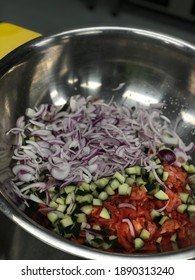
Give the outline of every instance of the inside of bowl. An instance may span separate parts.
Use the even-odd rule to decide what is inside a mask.
[[[103,99],[108,103],[112,97],[117,104],[125,104],[131,107],[137,104],[147,105],[163,103],[164,114],[170,119],[173,125],[180,119],[177,132],[186,144],[194,141],[195,128],[195,48],[184,42],[163,35],[141,30],[131,29],[93,28],[95,29],[78,30],[61,34],[50,38],[39,39],[16,50],[2,60],[0,71],[0,104],[1,118],[0,129],[1,159],[0,163],[1,175],[1,183],[10,175],[9,168],[11,157],[11,148],[14,142],[14,138],[6,135],[7,131],[14,126],[17,118],[25,113],[26,108],[37,106],[43,103],[51,103],[55,105],[62,105],[67,103],[70,97],[74,95],[91,96]],[[167,251],[180,248],[165,248],[161,251]],[[195,157],[193,154],[191,159],[195,161]]]

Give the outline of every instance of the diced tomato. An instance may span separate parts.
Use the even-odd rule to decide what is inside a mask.
[[[132,220],[133,225],[135,230],[137,234],[140,234],[141,231],[144,227],[146,219],[142,217],[137,217],[136,219]]]
[[[146,225],[146,229],[150,232],[150,236],[149,240],[152,240],[156,234],[158,230],[158,229],[157,225],[153,222],[149,221],[147,221]]]
[[[157,251],[157,247],[164,251],[172,250],[172,246],[171,237],[174,233],[178,233],[178,238],[182,240],[182,246],[194,243],[191,237],[190,223],[186,213],[182,214],[177,211],[177,207],[182,203],[179,194],[180,191],[186,191],[185,187],[187,180],[187,173],[180,168],[175,166],[164,165],[164,170],[170,173],[166,183],[169,187],[163,191],[170,197],[167,205],[167,201],[163,201],[156,199],[153,195],[149,195],[144,186],[139,186],[133,185],[131,195],[122,195],[116,194],[111,196],[105,201],[101,207],[93,207],[92,213],[88,217],[88,221],[91,225],[98,224],[103,229],[108,229],[110,234],[117,235],[118,243],[116,247],[120,252],[132,253],[135,249],[131,230],[127,222],[122,222],[123,219],[129,219],[132,224],[135,237],[139,236],[143,228],[149,231],[150,236],[141,250],[148,251]],[[165,221],[163,225],[161,225],[157,222],[152,220],[151,216],[151,212],[153,209],[158,210],[164,207],[166,206],[163,211],[169,216],[169,219]],[[103,206],[110,212],[110,219],[105,219],[99,216]],[[160,237],[162,237],[161,243],[157,246],[156,240]],[[122,203],[126,203],[127,205],[123,207],[118,207]],[[82,242],[85,238],[80,236],[79,242]],[[128,203],[134,206],[132,207],[128,207]]]
[[[180,228],[180,225],[178,221],[173,219],[168,219],[170,220],[164,221],[166,222],[162,225],[161,234],[165,233],[169,233],[176,232],[174,231]]]
[[[140,187],[133,187],[132,190],[130,197],[130,201],[142,201],[143,204],[146,199],[147,201],[147,193],[146,189],[142,186]]]
[[[169,186],[168,187],[172,188],[178,191],[183,191],[187,182],[187,173],[180,168],[176,166],[165,164],[164,165],[164,171],[168,172],[169,174],[168,178],[165,183]]]
[[[175,193],[169,189],[166,189],[165,192],[167,194],[169,198],[169,202],[166,208],[167,213],[168,212],[172,212],[174,210],[182,203],[180,197],[178,193]]]
[[[117,231],[118,241],[120,245],[128,251],[132,251],[133,247],[133,243],[132,242],[133,238],[130,232],[130,231],[129,227],[127,223],[122,222],[117,224]]]

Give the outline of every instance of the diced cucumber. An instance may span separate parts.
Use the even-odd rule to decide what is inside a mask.
[[[101,230],[101,227],[98,225],[93,225],[93,227],[92,228],[96,230]]]
[[[117,236],[115,235],[111,235],[110,237],[109,235],[109,240],[112,240],[110,241],[115,240],[117,239]]]
[[[92,196],[96,198],[98,198],[99,194],[97,191],[98,190],[94,190],[92,193]]]
[[[106,200],[108,197],[108,196],[107,192],[103,191],[99,194],[98,198],[102,200]]]
[[[86,214],[84,213],[79,213],[75,216],[77,216],[77,222],[80,223],[87,222]]]
[[[160,219],[159,224],[162,225],[166,222],[164,221],[166,221],[170,218],[168,216],[164,216]]]
[[[64,233],[64,238],[69,239],[72,237],[72,233]]]
[[[54,224],[58,219],[59,218],[57,214],[52,212],[49,212],[47,215],[48,218],[51,223]]]
[[[190,195],[187,201],[187,204],[194,204],[195,202],[194,200]]]
[[[156,193],[159,189],[159,186],[153,183],[149,183],[145,185],[145,189],[146,188],[148,193],[152,194]]]
[[[89,204],[92,203],[93,199],[93,195],[91,194],[87,194],[83,196],[82,202],[88,202]]]
[[[105,191],[106,191],[108,195],[114,195],[115,193],[111,186],[109,184],[105,187]]]
[[[140,238],[144,240],[145,240],[149,239],[150,235],[150,232],[148,230],[144,229],[143,228],[140,234]]]
[[[65,204],[67,205],[71,203],[72,198],[72,194],[70,193],[68,193],[65,200]]]
[[[121,174],[117,171],[116,171],[113,176],[113,178],[116,178],[122,185],[124,183],[126,178]]]
[[[58,197],[55,202],[58,204],[64,205],[65,201],[64,198],[60,197]]]
[[[106,219],[110,219],[110,214],[108,210],[109,209],[107,209],[104,207],[103,207],[100,213],[100,217]]]
[[[173,242],[176,242],[177,238],[177,234],[175,233],[171,236],[170,240]]]
[[[90,189],[92,192],[96,190],[97,186],[94,182],[91,182],[90,185]]]
[[[97,248],[99,248],[101,246],[102,242],[102,240],[100,244],[100,242],[97,242],[97,238],[95,238],[91,240],[91,243],[92,247]]]
[[[80,205],[83,201],[83,196],[81,195],[76,195],[76,201],[80,203]]]
[[[110,185],[113,190],[115,190],[119,187],[120,183],[117,179],[114,179],[110,181]]]
[[[186,204],[182,204],[177,207],[177,211],[180,213],[184,213],[186,211],[187,207],[187,205]]]
[[[158,192],[154,194],[154,197],[160,200],[167,200],[170,198],[168,196],[164,191],[160,190],[158,191],[156,191]]]
[[[81,211],[85,213],[86,215],[90,215],[92,211],[92,205],[86,205],[81,207]]]
[[[187,173],[189,169],[189,165],[185,164],[183,164],[182,167]]]
[[[53,187],[48,188],[48,192],[50,193],[55,192],[55,186],[51,186]]]
[[[186,172],[193,174],[191,173],[195,173],[195,166],[191,164],[188,166],[188,171]]]
[[[140,177],[139,176],[136,180],[136,184],[139,186],[144,185],[146,185],[146,181],[145,181]]]
[[[134,165],[133,167],[129,167],[125,169],[125,173],[129,175],[136,175],[137,173],[136,172],[136,168]]]
[[[65,217],[64,215],[64,218],[60,220],[61,225],[65,228],[73,224],[73,221],[70,215],[66,215]]]
[[[146,176],[148,172],[147,171],[144,167],[141,167],[141,174],[142,176]]]
[[[188,200],[190,195],[189,194],[184,192],[180,192],[179,194],[180,198],[183,203],[187,203]]]
[[[59,205],[56,210],[60,211],[60,212],[64,213],[65,209],[66,209],[66,205],[59,204]]]
[[[159,219],[162,217],[162,214],[159,212],[157,210],[153,209],[150,214],[150,215],[152,219],[152,220]]]
[[[185,190],[191,191],[191,189],[189,185],[190,184],[186,184],[185,188],[187,189]]]
[[[64,192],[67,194],[72,192],[75,191],[76,187],[74,186],[68,185],[70,186],[66,186],[64,189]]]
[[[118,194],[121,195],[130,195],[131,194],[132,186],[131,188],[128,184],[124,183],[125,184],[121,184],[118,189]]]
[[[162,175],[162,181],[166,181],[167,180],[169,176],[169,172],[164,171]]]
[[[140,176],[141,174],[142,169],[141,168],[140,166],[135,166],[136,171],[136,175]]]
[[[134,179],[131,177],[127,177],[125,181],[125,183],[126,183],[130,186],[131,186],[135,183],[135,179]]]
[[[163,167],[159,167],[157,170],[157,174],[160,175],[162,175],[164,171]]]
[[[88,183],[82,183],[80,186],[82,187],[84,191],[90,191],[90,184]]]
[[[156,243],[160,244],[162,240],[162,236],[161,236],[157,238]]]
[[[76,201],[78,201],[81,205],[81,203],[86,202],[90,204],[91,202],[92,204],[93,199],[93,195],[91,194],[87,194],[85,195],[81,196],[83,195],[77,195],[76,197]]]
[[[104,250],[107,250],[113,245],[106,242],[103,242],[101,245]]]
[[[160,158],[156,158],[155,161],[155,163],[158,164],[156,165],[161,164],[161,162]]]
[[[51,201],[49,204],[49,207],[56,208],[57,210],[58,205],[55,201]]]
[[[152,171],[150,171],[149,174],[148,179],[151,184],[155,179],[155,177]]]
[[[187,210],[190,212],[195,212],[195,205],[188,205]]]
[[[101,199],[97,198],[93,198],[93,205],[96,206],[102,206],[103,205],[103,201]]]
[[[107,178],[101,178],[96,181],[95,180],[95,184],[100,188],[104,188],[109,182],[109,179]]]
[[[131,166],[133,167],[129,167],[125,169],[125,173],[129,175],[136,175],[140,176],[142,172],[142,168],[139,166]]]
[[[141,249],[144,245],[145,244],[143,240],[142,239],[138,237],[139,238],[135,238],[134,241],[134,246],[136,250],[137,250]]]

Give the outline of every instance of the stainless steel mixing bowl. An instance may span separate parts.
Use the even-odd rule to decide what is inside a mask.
[[[9,165],[10,161],[10,148],[13,142],[13,138],[9,138],[4,134],[9,128],[14,127],[17,117],[23,114],[26,108],[41,104],[50,102],[57,105],[65,104],[69,97],[76,94],[98,96],[109,101],[113,95],[118,103],[122,101],[131,106],[137,102],[145,104],[165,102],[166,106],[165,114],[174,122],[180,113],[184,123],[179,126],[178,134],[188,143],[194,140],[195,128],[195,47],[186,42],[165,35],[143,30],[131,28],[105,27],[97,27],[69,31],[50,37],[44,37],[36,39],[20,47],[9,54],[0,61],[0,111],[1,115],[0,128],[0,170],[1,184],[0,207],[1,211],[26,230],[44,242],[63,251],[89,259],[129,258],[133,259],[142,258],[157,258],[180,259],[191,258],[195,256],[195,246],[188,248],[182,248],[174,251],[150,255],[123,255],[104,252],[91,248],[74,244],[55,235],[29,219],[22,211],[15,201],[15,197],[4,182],[10,175]]]

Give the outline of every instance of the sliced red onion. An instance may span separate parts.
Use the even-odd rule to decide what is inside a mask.
[[[9,130],[6,134],[7,135],[11,133],[16,134],[23,133],[24,131],[24,129],[22,128],[20,128],[16,127],[18,128],[13,128]]]
[[[160,185],[165,186],[163,187],[167,188],[167,186],[159,177],[156,172],[154,168],[152,168],[152,171],[154,176],[156,180],[156,181],[160,183]]]
[[[159,212],[160,212],[164,211],[167,207],[170,201],[168,200],[165,205],[161,208],[159,209],[154,209]]]
[[[194,151],[195,148],[195,145],[192,141],[189,145],[185,146],[184,145],[184,150],[188,156],[190,154]]]
[[[20,173],[20,171],[17,175],[18,179],[24,182],[30,182],[36,180],[36,177],[29,173],[23,174]]]
[[[52,105],[44,104],[34,109],[28,109],[26,113],[30,120],[26,122],[24,129],[16,128],[10,132],[17,134],[18,138],[17,146],[14,151],[14,158],[20,161],[25,159],[24,166],[28,161],[28,166],[34,170],[33,173],[24,170],[26,173],[18,171],[15,177],[24,182],[30,182],[31,180],[35,183],[43,172],[54,179],[59,180],[63,187],[72,182],[89,182],[105,176],[112,176],[115,171],[124,172],[124,168],[135,165],[142,165],[148,172],[152,170],[157,181],[162,185],[166,187],[154,169],[158,167],[152,165],[153,158],[157,155],[160,146],[168,144],[167,146],[174,144],[176,148],[185,146],[177,134],[173,131],[169,125],[169,120],[161,113],[162,104],[147,106],[139,105],[133,110],[124,105],[117,105],[112,100],[108,105],[102,100],[95,101],[91,98],[86,98],[79,96],[71,97],[67,111],[60,111],[60,107],[58,108]],[[174,162],[174,152],[168,149],[164,149],[169,151],[163,155],[161,150],[159,153],[162,161],[167,163]],[[191,150],[194,145],[190,145],[186,150]],[[27,140],[24,133],[26,133],[31,140]],[[38,129],[34,130],[35,125]],[[47,187],[44,188],[46,192]]]
[[[29,199],[37,203],[43,203],[44,205],[44,201],[39,198],[35,195],[34,194],[30,194]]]
[[[75,202],[75,193],[73,192],[71,192],[71,200],[70,204],[67,209],[67,211],[66,209],[67,214],[71,213],[72,209],[73,210]]]
[[[178,144],[178,139],[174,137],[166,135],[163,136],[162,134],[162,138],[160,139],[162,139],[162,143],[173,146],[177,146]]]
[[[107,150],[108,148],[109,146],[109,148],[114,146],[117,147],[120,145],[120,141],[114,138],[108,137],[110,138],[106,138],[104,139],[100,142],[100,146],[104,149]]]
[[[21,192],[25,192],[25,191],[33,188],[40,189],[45,188],[46,187],[46,183],[44,182],[35,182],[37,183],[33,183],[26,186],[22,188],[21,187]]]
[[[38,109],[37,107],[37,113],[36,111],[33,117],[35,117],[35,118],[41,115],[41,113],[42,115],[45,110],[47,105],[43,104],[42,103],[39,107]]]
[[[38,127],[43,128],[45,127],[45,124],[39,121],[31,120],[29,120],[29,122]]]
[[[132,204],[128,203],[121,203],[117,205],[119,206],[117,207],[122,208],[130,208],[136,211],[136,207]]]
[[[66,164],[62,165],[64,166],[57,167],[53,167],[51,170],[51,174],[53,177],[54,178],[58,180],[62,180],[66,179],[66,178],[68,175],[70,171],[70,165]]]
[[[30,157],[29,158],[33,159],[32,160],[37,158],[37,156],[34,152],[30,151],[27,149],[24,150],[25,154],[26,154]]]
[[[24,119],[26,118],[23,116],[22,116],[18,118],[16,122],[16,127],[19,128],[24,129],[25,123]]]
[[[41,148],[45,148],[49,149],[51,145],[50,146],[49,140],[50,142],[49,138],[48,141],[44,141],[40,140],[35,143],[38,144]]]
[[[33,118],[36,112],[34,112],[36,111],[30,108],[27,108],[25,114],[27,117],[32,118]]]
[[[176,160],[176,156],[174,152],[172,150],[168,149],[163,149],[159,151],[158,154],[159,157],[163,163],[173,164]]]
[[[174,151],[176,158],[176,163],[179,167],[180,166],[185,163],[187,162],[188,158],[187,154],[186,153],[183,149],[179,148],[175,148]]]
[[[91,174],[95,172],[96,170],[97,172],[98,166],[97,164],[92,164],[94,165],[87,166],[87,168]]]
[[[35,170],[31,167],[27,165],[21,164],[17,164],[19,165],[15,165],[12,170],[15,175],[20,172],[25,171],[27,173],[35,174]]]
[[[162,115],[159,117],[165,121],[170,124],[171,123],[170,118],[169,120],[166,116]]]
[[[123,221],[121,222],[124,222],[128,224],[130,232],[132,237],[135,237],[135,232],[134,227],[130,219],[126,218],[121,220]]]
[[[99,230],[91,228],[89,228],[85,227],[84,229],[85,231],[94,235],[96,235],[107,236],[108,234],[108,232],[107,231],[102,229],[101,231],[101,229]]]
[[[42,137],[47,136],[51,136],[52,135],[51,131],[42,129],[38,130],[36,130],[32,131],[31,135],[36,135],[41,137],[44,136]]]

